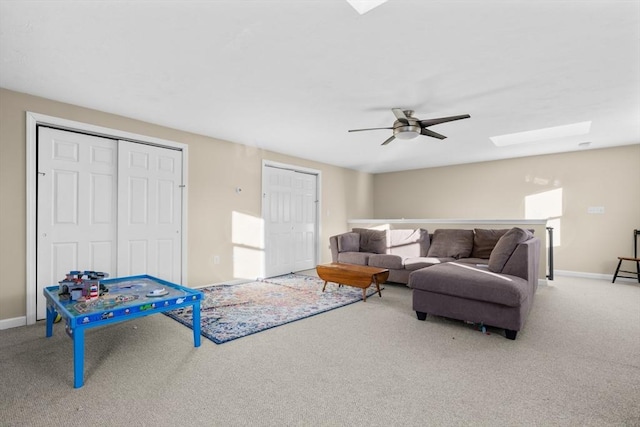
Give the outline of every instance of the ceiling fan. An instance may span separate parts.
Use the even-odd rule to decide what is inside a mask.
[[[387,145],[396,138],[405,139],[409,139],[414,138],[419,135],[424,135],[439,139],[444,139],[447,137],[427,129],[427,127],[447,122],[463,119],[470,118],[469,114],[423,120],[412,117],[413,110],[403,110],[399,108],[391,108],[397,120],[394,122],[392,127],[373,128],[363,129],[355,129],[347,131],[352,132],[386,129],[393,129],[393,135],[383,142],[381,145]]]

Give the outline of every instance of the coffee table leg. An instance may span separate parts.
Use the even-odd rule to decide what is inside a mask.
[[[376,286],[377,291],[380,297],[382,297],[380,288],[377,276],[374,276],[374,282]]]
[[[368,288],[364,288],[362,289],[363,293],[363,302],[366,302],[366,289]]]
[[[327,284],[327,282],[325,279],[324,285],[322,291],[323,292],[324,292]]]

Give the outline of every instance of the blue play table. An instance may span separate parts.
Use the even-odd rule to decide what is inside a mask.
[[[52,337],[55,318],[59,313],[66,323],[66,331],[73,341],[74,365],[74,388],[83,387],[84,351],[84,335],[86,329],[125,321],[192,305],[193,315],[193,334],[195,347],[200,347],[200,302],[203,296],[202,292],[146,275],[119,278],[109,279],[99,281],[109,290],[104,295],[93,301],[61,301],[58,296],[59,286],[46,287],[43,292],[47,302],[46,337]]]

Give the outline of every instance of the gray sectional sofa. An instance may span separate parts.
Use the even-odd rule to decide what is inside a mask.
[[[476,229],[472,230],[450,229],[437,229],[431,235],[425,229],[405,230],[388,230],[354,229],[350,232],[330,237],[330,244],[333,262],[338,262],[373,266],[390,269],[389,281],[406,284],[413,289],[413,307],[419,320],[425,320],[427,313],[434,315],[474,322],[505,329],[506,338],[513,339],[522,327],[531,307],[537,287],[540,250],[540,240],[527,230],[513,228],[509,230]]]

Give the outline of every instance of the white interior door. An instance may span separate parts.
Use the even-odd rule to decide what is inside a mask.
[[[264,166],[264,201],[263,214],[265,225],[265,276],[269,277],[307,269],[315,267],[317,242],[317,175],[310,174],[269,166]]]
[[[294,266],[292,271],[300,271],[315,268],[316,265],[315,258],[316,253],[317,203],[316,175],[313,175],[305,173],[295,172],[293,178],[293,187],[292,191],[293,237],[295,243],[294,258]]]
[[[119,172],[118,201],[118,277],[142,274],[147,274],[177,283],[181,283],[182,195],[183,186],[182,175],[182,151],[154,146],[120,141],[118,153]]]
[[[265,231],[265,276],[269,277],[293,272],[293,248],[292,195],[292,180],[294,172],[271,167],[266,167],[264,172],[266,188],[264,195],[264,209]]]
[[[38,127],[38,160],[37,219],[36,318],[43,319],[46,315],[46,304],[43,294],[43,287],[54,285],[72,270],[90,270],[107,272],[112,275],[116,272],[117,168],[117,141],[109,139],[44,127]]]

